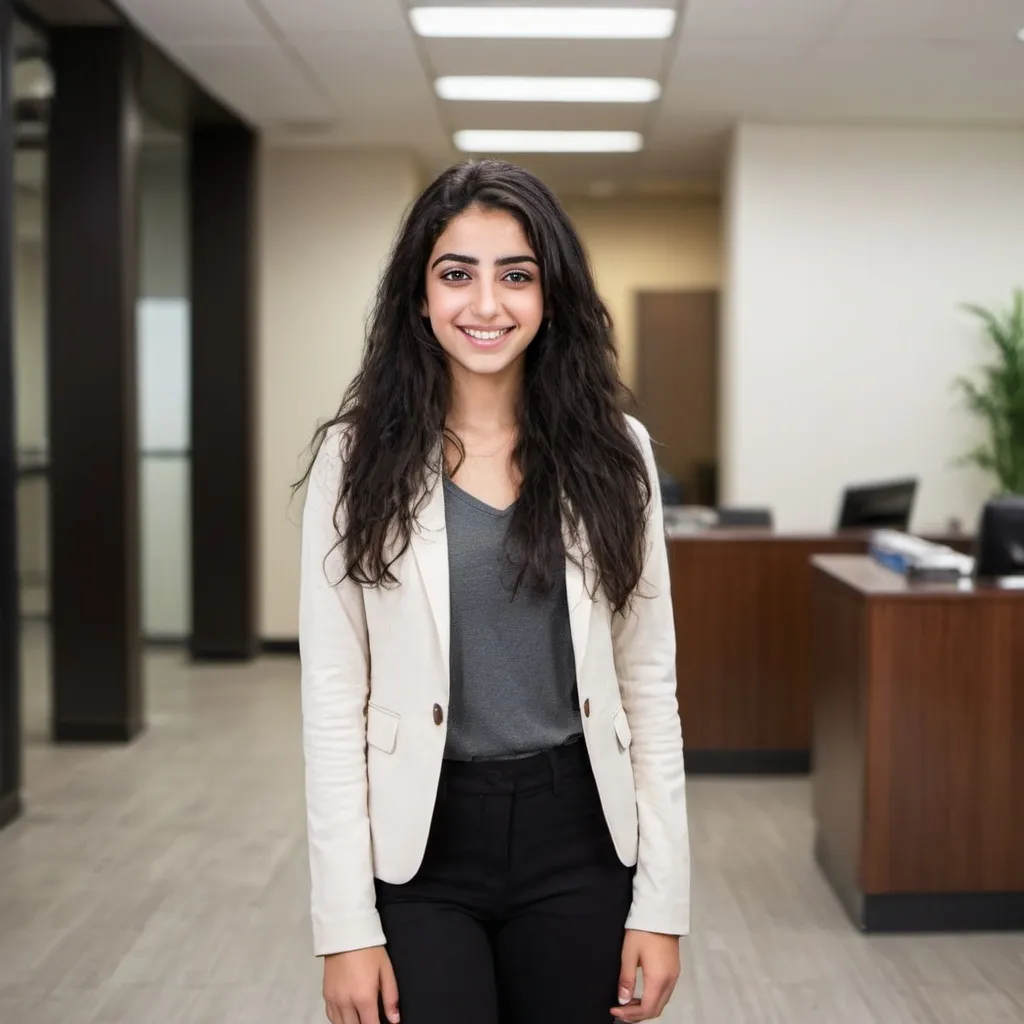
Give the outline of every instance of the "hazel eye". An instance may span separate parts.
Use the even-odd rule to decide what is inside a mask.
[[[524,284],[529,283],[532,279],[531,275],[524,271],[520,270],[512,270],[506,277],[507,280],[514,284]]]
[[[441,279],[447,281],[459,282],[469,280],[469,276],[464,270],[457,268],[453,268],[441,274]],[[455,275],[462,275],[459,277],[453,276]]]

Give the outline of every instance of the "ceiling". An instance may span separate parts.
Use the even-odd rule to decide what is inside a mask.
[[[740,119],[779,122],[863,122],[1024,126],[1024,46],[1015,36],[1024,25],[1024,0],[679,0],[557,0],[557,6],[678,7],[676,35],[667,41],[515,41],[421,39],[410,30],[404,0],[118,0],[125,13],[216,94],[280,144],[410,149],[429,173],[459,158],[450,138],[460,128],[623,129],[643,132],[646,144],[640,154],[515,157],[561,189],[605,191],[611,186],[650,190],[716,185],[721,172],[730,128]],[[438,76],[455,74],[508,74],[654,77],[662,84],[662,98],[654,104],[457,103],[437,100],[431,83]],[[442,0],[446,6],[467,6],[467,0]]]

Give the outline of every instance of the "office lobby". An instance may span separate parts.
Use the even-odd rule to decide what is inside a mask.
[[[311,946],[299,625],[303,461],[314,427],[332,415],[359,366],[375,288],[403,214],[435,175],[462,158],[500,156],[534,172],[555,191],[582,237],[614,325],[620,372],[655,443],[671,588],[689,827],[690,926],[665,1024],[1024,1024],[1024,512],[1024,309],[1024,4],[1010,0],[528,0],[512,3],[316,0],[1,0],[0,265],[8,268],[0,364],[0,1024],[316,1024],[325,1020],[322,963]]]

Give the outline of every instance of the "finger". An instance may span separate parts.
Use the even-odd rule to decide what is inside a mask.
[[[633,999],[629,1005],[611,1009],[612,1016],[629,1024],[638,1024],[643,1021],[654,1020],[660,1017],[664,1010],[672,989],[664,983],[650,982],[645,979],[644,995],[642,999]]]
[[[657,1019],[664,1009],[671,991],[671,979],[661,978],[648,981],[645,977],[645,983],[643,997],[641,1004],[642,1020],[650,1020]]]
[[[340,1024],[360,1024],[360,1020],[358,1011],[355,1006],[350,1003],[339,1007],[340,1015]]]
[[[627,1007],[615,1008],[612,1011],[612,1016],[628,1024],[635,1024],[648,1019],[639,1000],[634,1000]]]
[[[380,977],[380,987],[381,999],[385,1015],[391,1024],[399,1024],[400,1020],[399,1003],[399,995],[397,982],[392,964],[387,960],[382,967]]]
[[[636,956],[624,948],[617,993],[619,1006],[625,1006],[634,998],[636,991],[637,973],[639,964]]]
[[[326,1003],[326,1011],[327,1019],[333,1024],[346,1024],[345,1018],[340,1004],[330,1001]]]
[[[355,1020],[355,1024],[380,1024],[378,1000],[374,999],[371,1001],[364,1001],[359,1003],[357,1007],[359,1017]]]

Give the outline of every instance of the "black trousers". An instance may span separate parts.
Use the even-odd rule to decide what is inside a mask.
[[[402,1024],[608,1024],[617,996],[625,922],[632,898],[633,869],[623,866],[613,849],[583,741],[530,758],[498,762],[445,763],[424,862],[416,876],[404,885],[377,883],[378,906],[397,979]]]

